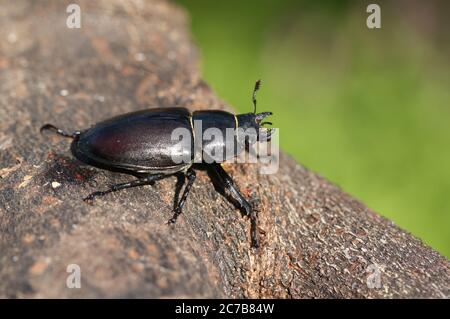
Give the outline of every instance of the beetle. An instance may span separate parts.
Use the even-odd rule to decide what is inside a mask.
[[[256,94],[260,87],[261,80],[257,80],[252,95],[254,109],[252,113],[248,113],[235,115],[221,110],[203,110],[191,112],[182,107],[160,108],[154,108],[123,114],[96,124],[88,129],[69,133],[51,124],[44,124],[39,131],[52,130],[62,136],[72,138],[71,151],[76,158],[89,165],[112,171],[119,171],[133,175],[138,178],[131,181],[110,186],[107,190],[92,192],[83,200],[90,202],[97,197],[124,189],[152,184],[156,181],[172,175],[181,173],[187,182],[180,200],[176,203],[173,216],[167,223],[174,224],[180,214],[196,178],[196,174],[193,168],[194,155],[191,147],[187,161],[179,162],[174,161],[173,155],[186,155],[186,148],[177,148],[178,140],[174,140],[172,134],[175,129],[184,128],[189,132],[188,142],[195,142],[199,138],[195,133],[194,123],[201,122],[201,133],[210,128],[217,129],[224,134],[227,129],[235,130],[253,128],[256,135],[252,139],[246,136],[245,143],[246,147],[260,140],[269,141],[274,129],[264,129],[263,125],[273,123],[261,121],[272,114],[271,112],[256,113]],[[257,213],[236,186],[233,180],[220,164],[230,158],[215,159],[206,161],[205,153],[201,153],[201,161],[213,171],[223,187],[229,191],[249,218],[251,222],[251,244],[254,248],[259,246],[257,235]],[[201,146],[205,149],[213,147],[226,148],[225,142],[220,140],[201,140]],[[238,156],[242,149],[233,148],[230,156]]]

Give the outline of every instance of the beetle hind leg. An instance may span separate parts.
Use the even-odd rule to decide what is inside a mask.
[[[76,131],[71,133],[65,131],[51,124],[44,124],[40,129],[41,134],[44,130],[51,130],[55,132],[59,135],[64,136],[62,137],[74,138],[80,134],[82,133],[80,131]]]
[[[174,224],[176,221],[178,217],[182,212],[182,209],[193,185],[195,181],[196,177],[196,174],[194,170],[195,169],[189,168],[185,175],[188,179],[188,181],[186,185],[181,198],[174,208],[174,214],[172,218],[168,220],[168,224]]]
[[[161,179],[167,176],[168,175],[160,174],[154,174],[156,175],[151,175],[135,180],[128,182],[113,185],[105,191],[97,191],[92,193],[83,199],[83,201],[87,202],[91,202],[97,197],[103,196],[110,193],[118,191],[124,189],[130,188],[147,185],[152,183],[157,180]]]

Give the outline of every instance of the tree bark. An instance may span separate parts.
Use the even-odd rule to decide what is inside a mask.
[[[250,224],[227,198],[217,193],[207,173],[201,171],[175,228],[165,224],[172,215],[176,177],[169,178],[150,186],[126,190],[100,198],[88,206],[81,198],[110,184],[131,180],[131,176],[97,169],[80,163],[70,153],[70,140],[49,134],[39,135],[39,127],[45,123],[51,123],[69,130],[86,128],[100,120],[126,112],[156,106],[164,107],[183,106],[192,109],[229,109],[200,78],[198,53],[190,38],[185,12],[175,5],[160,1],[116,1],[77,1],[81,8],[81,29],[71,29],[66,26],[66,4],[60,1],[19,1],[2,3],[0,28],[0,297],[113,297],[350,298],[370,298],[449,297],[450,262],[414,237],[366,207],[320,176],[306,169],[284,153],[280,155],[280,168],[277,174],[259,175],[257,164],[230,164],[225,166],[245,195],[259,197],[259,232],[261,248],[250,249]],[[81,288],[69,289],[66,285],[69,264],[79,265],[81,272]]]

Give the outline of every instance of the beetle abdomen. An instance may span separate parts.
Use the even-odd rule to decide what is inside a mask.
[[[80,160],[96,166],[106,166],[143,173],[162,172],[172,173],[191,165],[189,161],[181,163],[173,161],[174,156],[183,156],[193,161],[193,138],[189,111],[183,108],[161,108],[141,111],[125,114],[100,123],[82,133],[73,141],[72,152]],[[179,140],[172,139],[172,132],[178,128],[182,128],[191,134],[180,149]]]

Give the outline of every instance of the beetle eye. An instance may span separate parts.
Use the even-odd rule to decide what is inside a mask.
[[[272,115],[272,112],[264,112],[260,113],[255,116],[255,120],[257,124],[261,123],[262,120],[267,117]]]

